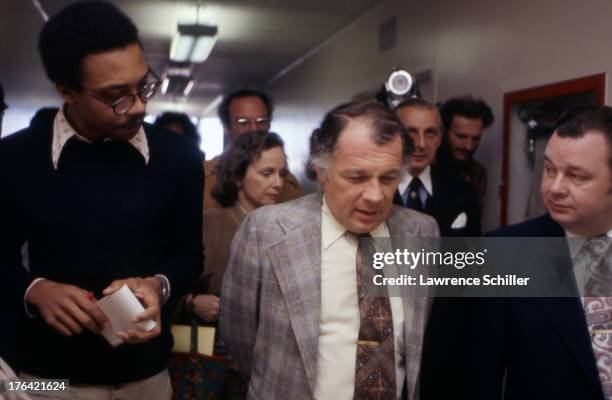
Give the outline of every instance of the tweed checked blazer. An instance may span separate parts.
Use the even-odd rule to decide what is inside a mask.
[[[221,290],[220,328],[222,337],[240,371],[250,378],[248,393],[248,399],[266,400],[277,399],[312,399],[316,382],[316,374],[321,298],[321,225],[322,193],[315,193],[287,203],[262,207],[249,213],[233,239],[230,259]],[[418,399],[418,379],[424,332],[431,302],[424,296],[403,298],[405,322],[405,345],[408,400]],[[391,237],[439,236],[438,227],[432,217],[401,207],[394,206],[386,222]]]

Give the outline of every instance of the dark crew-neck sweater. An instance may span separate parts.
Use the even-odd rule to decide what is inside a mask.
[[[18,348],[19,367],[25,372],[46,378],[68,378],[74,384],[116,384],[138,380],[151,376],[165,368],[171,345],[168,320],[165,312],[160,336],[146,343],[112,348],[101,336],[86,332],[66,338],[48,326],[41,317],[30,318],[25,314],[23,299],[26,288],[37,276],[92,291],[100,299],[102,290],[114,280],[130,277],[146,277],[160,273],[169,278],[173,300],[190,290],[202,270],[202,206],[203,176],[201,155],[186,139],[145,125],[150,157],[149,164],[129,142],[119,141],[87,143],[72,137],[62,150],[57,170],[53,166],[51,159],[54,111],[38,113],[30,127],[0,141],[0,268],[4,279],[3,298],[7,306],[19,308],[21,316],[18,322],[19,341]],[[30,273],[21,266],[20,249],[28,241]]]

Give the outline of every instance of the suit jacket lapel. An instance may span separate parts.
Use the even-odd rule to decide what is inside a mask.
[[[445,192],[444,194],[444,185],[440,186],[440,178],[434,165],[433,164],[430,170],[432,187],[432,193],[429,195],[425,209],[428,215],[435,216],[433,217],[437,219],[440,214],[439,205],[438,199],[443,199],[447,200],[449,198]],[[445,207],[449,207],[448,203],[446,203]]]
[[[284,239],[269,248],[266,254],[272,262],[275,274],[288,310],[291,326],[298,346],[312,394],[315,386],[321,299],[320,275],[321,271],[321,196],[312,196],[314,201],[307,204],[301,203],[301,209],[296,209],[295,213],[279,218],[279,223],[287,233]]]
[[[589,378],[595,384],[600,388],[600,383],[595,358],[593,354],[591,340],[586,326],[586,319],[583,307],[579,298],[539,298],[538,301],[541,306],[550,319],[557,331],[563,338],[566,343],[568,348]]]
[[[443,236],[445,231],[449,229],[454,219],[460,212],[465,211],[460,209],[458,204],[449,201],[448,199],[456,198],[460,193],[455,193],[447,177],[434,163],[431,168],[432,193],[428,199],[428,203],[426,209],[426,213],[434,217],[440,226]]]

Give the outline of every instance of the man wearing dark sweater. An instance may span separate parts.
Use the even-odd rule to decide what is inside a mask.
[[[29,128],[0,140],[0,268],[3,278],[3,303],[20,311],[18,352],[20,369],[25,377],[70,379],[70,393],[52,393],[59,398],[81,398],[170,399],[171,388],[166,367],[172,343],[169,327],[168,303],[186,293],[202,270],[202,210],[203,175],[201,154],[186,140],[143,124],[146,102],[154,96],[160,81],[145,62],[136,28],[130,20],[114,6],[105,2],[83,2],[67,6],[45,24],[40,35],[39,48],[47,74],[65,100],[62,109],[38,111]],[[118,334],[124,343],[114,349],[99,333],[109,322],[94,300],[113,293],[126,284],[144,304],[145,311],[137,317],[137,321],[154,320],[157,326],[149,331],[134,329]],[[21,249],[26,242],[28,246],[29,268],[22,266]]]

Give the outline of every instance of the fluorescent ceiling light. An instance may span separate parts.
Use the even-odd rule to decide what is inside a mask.
[[[169,86],[170,81],[168,77],[166,77],[163,81],[161,87],[161,94],[164,95],[166,94]]]
[[[217,27],[206,25],[178,25],[178,31],[172,41],[170,52],[170,60],[178,62],[184,62],[201,63],[206,60],[215,44],[217,39]]]
[[[183,92],[184,97],[185,96],[188,96],[192,89],[193,89],[195,82],[194,80],[190,80],[187,84]]]
[[[174,38],[172,42],[170,56],[170,60],[178,62],[184,62],[188,60],[195,40],[195,38],[191,36],[183,36],[177,33]]]
[[[193,68],[191,63],[185,63],[169,62],[166,72],[166,76],[177,76],[189,78],[192,74]]]
[[[190,94],[195,85],[195,81],[190,77],[177,76],[171,75],[167,75],[162,84],[162,94],[166,95],[187,96]]]
[[[207,59],[211,52],[217,40],[217,36],[212,37],[206,36],[200,36],[196,41],[193,51],[189,60],[193,63],[202,63]]]

